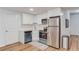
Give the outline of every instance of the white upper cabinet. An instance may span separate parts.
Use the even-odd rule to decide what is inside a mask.
[[[34,16],[35,15],[27,14],[22,14],[22,24],[33,24]]]

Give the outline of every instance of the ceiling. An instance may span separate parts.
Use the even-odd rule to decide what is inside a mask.
[[[32,14],[39,14],[47,12],[47,11],[55,8],[57,7],[0,7],[0,8],[10,10],[20,12]],[[79,9],[79,7],[60,7],[65,10],[67,9],[71,10],[74,9],[72,10],[76,9]],[[33,8],[34,10],[35,11],[31,11],[28,9]]]
[[[47,12],[47,11],[55,8],[56,7],[2,7],[0,8],[10,10],[14,11],[26,13],[33,14],[39,14]],[[28,9],[33,8],[34,10],[35,11],[31,11]]]

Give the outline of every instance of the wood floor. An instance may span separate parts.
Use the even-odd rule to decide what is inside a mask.
[[[78,45],[78,41],[79,37],[71,36],[71,40],[72,38],[70,49],[68,50],[61,48],[62,49],[57,49],[50,47],[47,48],[43,50],[36,47],[30,44],[25,44],[17,43],[6,46],[0,48],[0,51],[78,51],[79,50]]]

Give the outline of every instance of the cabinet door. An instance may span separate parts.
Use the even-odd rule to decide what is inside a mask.
[[[33,17],[34,19],[33,15],[29,14],[23,14],[22,17],[22,24],[33,24]]]
[[[16,17],[16,15],[12,14],[8,15],[8,14],[4,17],[7,19],[4,20],[5,26],[5,38],[7,42],[7,45],[10,44],[14,43],[18,41],[18,21]]]

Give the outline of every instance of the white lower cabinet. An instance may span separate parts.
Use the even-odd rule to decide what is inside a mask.
[[[19,38],[20,42],[24,44],[24,31],[19,31]]]

